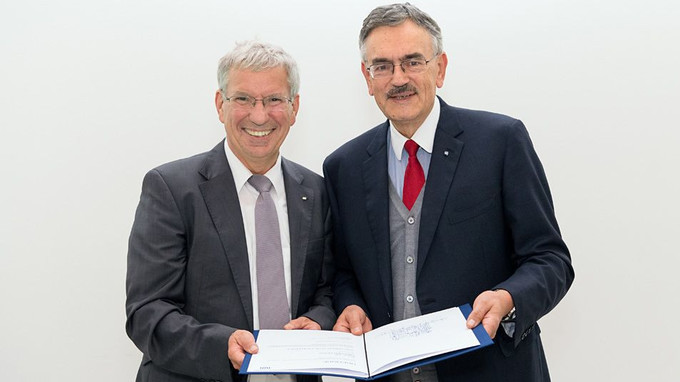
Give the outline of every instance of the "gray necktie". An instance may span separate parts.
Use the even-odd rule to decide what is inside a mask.
[[[278,219],[275,204],[270,193],[273,184],[268,178],[262,175],[254,175],[249,178],[248,182],[260,193],[257,199],[255,207],[256,262],[259,317],[259,329],[281,329],[289,320],[289,309],[285,286],[281,240]]]

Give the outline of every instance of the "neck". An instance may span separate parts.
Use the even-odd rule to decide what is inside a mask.
[[[419,119],[415,120],[410,120],[397,122],[390,120],[390,122],[400,134],[407,138],[411,138],[427,119],[431,113],[434,106],[434,102],[439,102],[435,97],[435,100],[427,112],[424,116],[419,116]]]
[[[410,139],[415,133],[422,124],[422,120],[421,122],[416,124],[416,123],[411,124],[411,123],[404,124],[400,123],[401,124],[394,123],[393,121],[389,121],[399,133],[405,137]]]
[[[274,166],[275,162],[274,162],[270,164],[256,165],[251,164],[253,163],[243,163],[250,172],[255,175],[263,175],[265,174]]]
[[[278,155],[271,158],[263,158],[260,160],[255,160],[247,161],[242,158],[238,158],[241,162],[252,174],[257,175],[263,175],[267,173],[276,163]]]

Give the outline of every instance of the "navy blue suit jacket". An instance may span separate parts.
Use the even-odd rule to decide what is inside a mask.
[[[512,295],[517,312],[516,331],[512,339],[499,328],[495,346],[436,364],[440,381],[546,381],[549,377],[536,321],[555,307],[568,290],[574,275],[568,250],[563,241],[555,218],[551,196],[543,169],[522,122],[502,115],[447,106],[440,98],[441,112],[436,132],[421,214],[416,284],[418,301],[423,314],[470,303],[483,291],[498,288],[506,289]],[[375,328],[392,322],[392,299],[387,158],[387,136],[389,123],[385,122],[342,146],[324,161],[324,172],[334,226],[336,273],[334,285],[334,304],[337,314],[352,303],[364,307]]]

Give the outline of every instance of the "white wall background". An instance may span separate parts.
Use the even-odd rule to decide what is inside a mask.
[[[213,106],[216,61],[239,40],[256,38],[281,45],[300,61],[302,80],[300,116],[283,149],[284,155],[320,172],[323,158],[337,146],[383,120],[360,77],[357,38],[362,19],[379,1],[245,1],[113,0],[1,1],[0,6],[0,149],[2,218],[0,224],[0,381],[132,381],[141,355],[124,333],[124,287],[127,240],[145,171],[159,164],[209,149],[224,136]],[[432,1],[413,1],[441,23],[450,63],[445,87],[439,92],[450,104],[510,114],[525,121],[548,174],[563,234],[572,252],[577,280],[563,302],[541,321],[548,360],[554,381],[680,381],[678,268],[680,131],[680,2],[669,1]]]

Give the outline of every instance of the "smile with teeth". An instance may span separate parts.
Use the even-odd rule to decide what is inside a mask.
[[[274,129],[268,130],[259,130],[243,129],[245,132],[251,136],[258,137],[263,137],[269,135],[273,130]]]

